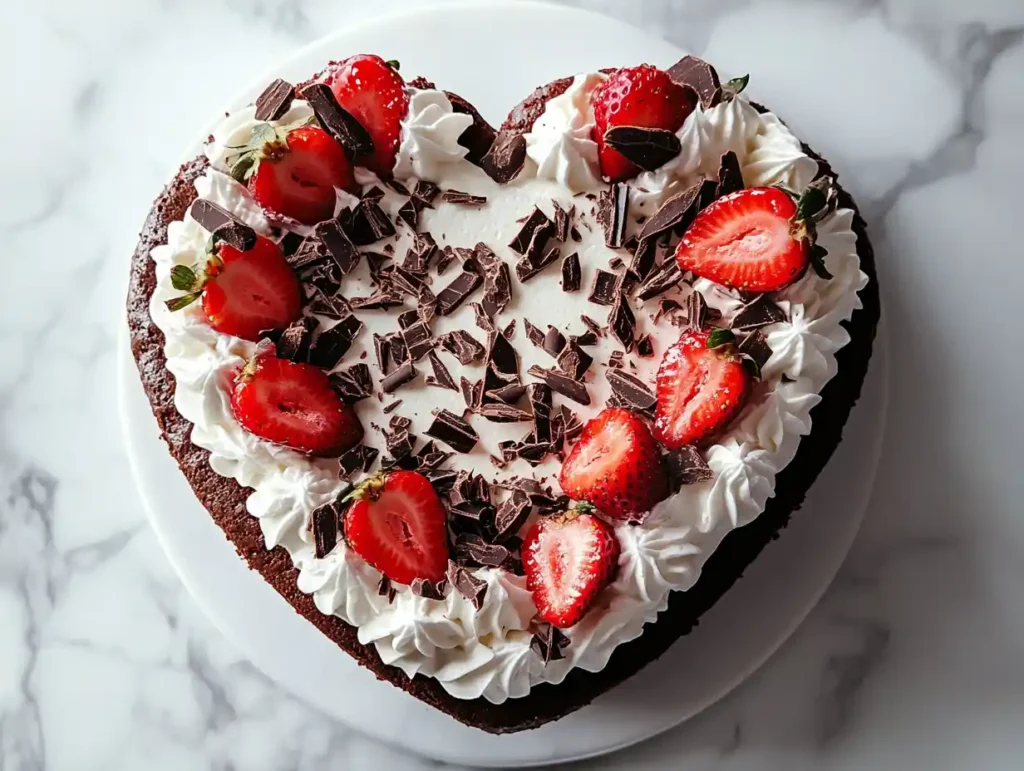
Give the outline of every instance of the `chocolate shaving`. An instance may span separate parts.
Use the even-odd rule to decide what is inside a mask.
[[[482,283],[482,279],[478,273],[465,269],[437,295],[437,309],[439,315],[446,316],[455,311]]]
[[[470,382],[466,377],[461,377],[460,382],[460,389],[468,409],[472,411],[476,411],[482,402],[484,383],[481,381]]]
[[[575,208],[574,206],[568,211],[562,208],[559,202],[552,200],[553,210],[554,232],[555,239],[563,242],[567,240],[569,236],[569,229],[571,219],[575,213]]]
[[[589,301],[599,305],[608,306],[613,305],[618,295],[617,289],[619,281],[619,275],[598,269],[595,274],[588,298]]]
[[[255,102],[256,109],[254,117],[258,121],[274,121],[279,119],[288,111],[295,96],[295,86],[281,79],[276,79],[266,87]]]
[[[513,179],[522,169],[525,163],[526,155],[526,142],[522,133],[502,132],[497,135],[490,149],[482,159],[481,167],[496,183],[505,184]]]
[[[485,348],[467,332],[463,330],[455,330],[442,336],[439,341],[443,348],[454,356],[463,365],[467,365],[482,359],[486,352]]]
[[[411,591],[418,596],[426,599],[437,600],[444,600],[444,590],[447,586],[447,580],[435,582],[422,578],[415,578],[410,586]]]
[[[708,63],[692,55],[687,55],[667,70],[667,74],[676,84],[691,88],[697,95],[704,109],[708,109],[718,104],[721,100],[722,95],[721,84],[716,70]]]
[[[412,380],[417,374],[411,360],[405,360],[390,374],[385,377],[381,382],[381,387],[385,393],[392,393],[401,386]]]
[[[322,331],[310,344],[308,356],[309,363],[327,370],[333,369],[350,348],[356,336],[363,326],[362,322],[352,314],[343,318],[339,322],[329,329]]]
[[[641,412],[646,411],[654,407],[656,403],[656,396],[641,379],[620,369],[608,369],[606,373],[606,377],[611,386],[613,392],[625,406]]]
[[[374,349],[378,367],[382,374],[387,374],[389,367],[391,355],[391,345],[390,338],[374,333],[373,336]]]
[[[469,453],[477,443],[479,438],[475,430],[469,424],[460,417],[445,409],[441,409],[435,416],[432,423],[425,433],[450,447],[455,451],[461,453]]]
[[[559,330],[553,326],[549,325],[548,329],[543,339],[542,346],[545,351],[553,357],[557,358],[562,351],[566,344],[565,338]]]
[[[744,189],[744,183],[741,170],[736,153],[728,150],[721,158],[718,174],[717,198]]]
[[[488,360],[499,373],[506,375],[517,375],[519,370],[519,354],[503,334],[496,332],[491,335],[489,341]]]
[[[443,202],[462,205],[473,206],[478,206],[486,203],[487,199],[485,196],[474,195],[466,192],[450,189],[442,191],[441,199]]]
[[[560,415],[564,426],[564,436],[566,441],[570,443],[574,442],[579,437],[583,430],[583,424],[579,417],[564,404],[561,407],[561,411]]]
[[[540,258],[535,258],[532,250],[527,256],[519,260],[516,264],[516,271],[517,277],[520,282],[524,283],[536,275],[546,267],[556,261],[560,255],[560,251],[558,247],[553,247]]]
[[[311,83],[303,88],[301,95],[310,105],[322,127],[341,145],[350,160],[369,156],[374,153],[374,145],[372,137],[357,119],[339,104],[330,87],[323,83]]]
[[[649,276],[655,265],[657,254],[657,245],[655,237],[639,242],[631,260],[628,270],[630,277],[638,281],[643,281]],[[624,289],[627,293],[630,290]]]
[[[687,328],[693,331],[701,331],[707,323],[709,309],[706,301],[702,293],[695,289],[686,298],[684,308]]]
[[[456,556],[467,563],[490,567],[500,567],[509,556],[511,552],[503,545],[486,543],[483,538],[474,534],[463,534],[458,537],[455,544]]]
[[[370,396],[373,390],[370,368],[364,363],[358,363],[345,370],[331,375],[330,380],[344,402],[352,404]]]
[[[556,392],[582,405],[587,405],[591,404],[591,398],[584,384],[556,370],[544,368],[534,365],[529,368],[528,373],[540,379]]]
[[[486,312],[481,304],[476,302],[471,305],[474,311],[475,322],[477,327],[489,334],[495,332],[497,329],[491,317]]]
[[[678,489],[680,486],[695,484],[710,480],[713,476],[713,472],[700,453],[695,447],[688,445],[676,450],[668,452],[664,457],[665,466],[674,489]]]
[[[502,331],[504,336],[508,339],[512,339],[514,337],[516,329],[516,319],[512,318],[505,327]]]
[[[222,226],[213,233],[214,243],[223,242],[240,251],[249,251],[256,245],[257,235],[254,229],[245,224],[232,222]]]
[[[584,314],[580,317],[583,324],[597,337],[604,337],[606,328],[601,325],[595,320]]]
[[[653,171],[677,156],[681,150],[681,143],[675,132],[663,129],[631,126],[615,126],[606,130],[603,141],[643,170]]]
[[[599,201],[598,218],[604,229],[606,244],[609,248],[621,248],[625,240],[625,231],[628,217],[629,187],[622,183],[615,183],[607,190],[601,193]]]
[[[578,253],[574,252],[564,258],[561,265],[562,281],[562,290],[565,292],[574,292],[579,290],[581,283],[581,268]]]
[[[231,224],[244,224],[231,213],[217,204],[207,199],[197,198],[193,203],[189,211],[193,219],[206,230],[212,234],[222,227]]]
[[[627,352],[633,348],[636,325],[635,317],[629,306],[629,300],[621,293],[617,298],[608,317],[609,325],[613,334],[619,341]]]
[[[527,386],[527,393],[533,414],[534,428],[534,436],[538,442],[550,442],[552,438],[551,424],[552,390],[549,386],[543,383],[532,383]]]
[[[616,350],[611,353],[607,365],[609,368],[616,369],[623,367],[624,357],[624,353],[620,350]]]
[[[524,327],[526,334],[528,340],[537,347],[542,347],[546,334],[528,320],[524,318]]]
[[[517,380],[495,389],[485,392],[486,396],[492,399],[509,404],[513,404],[519,400],[525,392],[526,386]]]
[[[731,328],[735,332],[746,332],[786,320],[786,315],[783,311],[768,295],[762,294],[746,304],[734,317]]]
[[[658,269],[654,271],[640,287],[637,293],[638,298],[645,301],[657,296],[677,285],[683,278],[682,272],[675,260],[670,258],[663,263]]]
[[[428,376],[424,381],[429,385],[433,385],[450,390],[458,391],[458,387],[455,382],[449,371],[441,361],[435,351],[431,350],[427,353],[433,372],[433,377]]]
[[[653,342],[650,334],[645,334],[636,341],[636,349],[637,353],[640,357],[647,358],[653,356],[654,351]]]
[[[469,600],[477,611],[482,607],[488,585],[487,581],[477,578],[468,569],[449,560],[447,571],[447,580],[460,595]]]
[[[456,257],[453,248],[447,245],[441,250],[441,254],[437,262],[436,268],[438,275],[443,274],[454,261]]]
[[[403,403],[403,399],[399,399],[385,406],[382,410],[384,414],[389,414],[393,412]]]
[[[509,245],[512,250],[520,255],[527,256],[531,253],[543,250],[547,240],[555,232],[555,224],[536,206],[524,222],[520,230]]]
[[[297,362],[306,362],[310,343],[314,330],[319,326],[319,322],[314,317],[304,316],[290,324],[286,329],[282,331],[277,341],[276,352],[278,357]]]
[[[681,231],[687,229],[696,216],[702,183],[698,182],[674,196],[664,203],[652,217],[645,222],[638,237],[641,242],[655,237],[678,226]]]
[[[581,380],[593,361],[592,357],[582,350],[576,342],[570,340],[562,349],[557,358],[557,364],[566,374],[576,380]]]
[[[511,280],[508,264],[502,261],[498,261],[485,269],[484,284],[484,296],[482,302],[482,306],[489,315],[493,316],[503,311],[511,300]]]
[[[495,517],[495,529],[499,537],[509,534],[515,534],[525,522],[532,507],[531,499],[523,490],[514,490],[511,496],[507,498],[498,506]]]
[[[478,411],[481,416],[493,422],[501,423],[530,421],[532,418],[531,414],[503,401],[495,401],[482,404]]]

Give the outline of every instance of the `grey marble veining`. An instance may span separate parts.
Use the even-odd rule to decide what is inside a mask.
[[[829,158],[864,207],[875,239],[891,346],[890,419],[871,511],[849,559],[820,605],[783,649],[744,686],[690,723],[633,749],[579,765],[589,769],[1017,769],[1024,757],[1024,601],[1024,477],[1019,470],[1024,424],[1019,308],[1024,285],[1019,228],[1024,152],[1024,6],[1017,0],[654,1],[591,0],[579,3],[657,32],[729,68],[742,69],[745,55],[769,62],[757,95],[772,104],[772,88],[803,88],[828,96],[785,118]],[[288,695],[247,664],[205,619],[176,578],[146,522],[124,456],[116,404],[115,347],[132,238],[181,148],[252,75],[298,46],[344,23],[411,4],[391,0],[359,5],[328,0],[99,0],[90,4],[42,0],[8,7],[0,33],[0,69],[6,78],[0,116],[5,134],[0,216],[4,277],[0,287],[0,770],[131,769],[425,769],[439,766],[367,741]]]

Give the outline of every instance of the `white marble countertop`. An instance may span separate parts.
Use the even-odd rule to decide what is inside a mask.
[[[582,5],[613,13],[736,68],[751,51],[782,68],[773,81],[831,94],[828,112],[808,106],[785,116],[829,158],[866,210],[877,250],[892,357],[890,417],[878,483],[864,529],[833,587],[790,642],[749,682],[693,722],[634,749],[583,764],[587,769],[1019,769],[1024,752],[1024,474],[1019,470],[1024,422],[1019,307],[1024,290],[1018,222],[1024,166],[1024,5],[1018,0],[849,0],[767,3],[739,0],[592,0]],[[115,346],[132,238],[182,147],[252,75],[302,43],[349,21],[414,2],[382,0],[357,6],[336,0],[39,0],[8,7],[0,33],[4,143],[0,225],[4,272],[0,321],[0,770],[231,769],[423,769],[437,767],[361,738],[286,694],[247,664],[205,619],[178,581],[147,524],[124,457],[116,407]]]

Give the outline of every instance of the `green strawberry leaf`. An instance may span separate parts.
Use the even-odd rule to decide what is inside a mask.
[[[733,343],[736,339],[734,333],[729,330],[716,328],[710,332],[707,341],[707,348],[712,349]]]
[[[172,286],[179,291],[191,292],[196,290],[197,277],[193,269],[184,265],[176,265],[171,270],[170,274]]]
[[[256,153],[252,152],[248,152],[240,155],[230,167],[230,173],[233,179],[244,185],[254,171],[257,163],[258,157]]]
[[[723,97],[727,100],[732,98],[743,91],[748,85],[750,76],[749,74],[732,79],[726,82],[722,87]]]
[[[400,70],[400,62],[395,59],[385,61],[388,66],[397,71]]]
[[[165,302],[166,307],[172,312],[180,310],[191,304],[201,296],[201,292],[194,292],[169,300]]]

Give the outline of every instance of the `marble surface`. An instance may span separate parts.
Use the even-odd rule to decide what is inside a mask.
[[[752,680],[696,720],[634,749],[583,764],[587,769],[964,769],[1017,769],[1024,754],[1024,603],[1017,597],[1024,578],[1024,476],[1018,470],[1024,414],[1017,401],[1024,365],[1015,350],[1024,280],[1016,218],[1021,201],[1016,175],[1024,173],[1024,6],[1017,0],[848,0],[769,3],[740,0],[587,0],[581,3],[655,31],[733,71],[756,58],[754,93],[769,103],[786,95],[789,122],[827,156],[865,208],[876,244],[892,353],[889,423],[879,478],[864,529],[833,587],[790,642]],[[0,30],[0,71],[6,76],[0,115],[6,134],[0,230],[5,270],[0,295],[0,769],[384,769],[417,771],[438,766],[363,739],[280,690],[245,662],[204,618],[176,578],[146,522],[124,455],[116,408],[116,340],[132,238],[182,147],[252,75],[299,45],[351,20],[415,3],[384,0],[359,6],[334,0],[101,0],[85,3],[38,0],[9,11]]]

